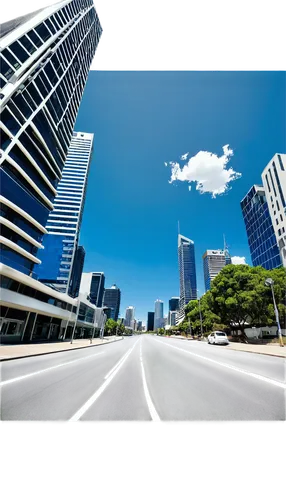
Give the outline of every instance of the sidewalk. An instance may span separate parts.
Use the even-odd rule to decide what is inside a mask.
[[[230,342],[230,344],[223,347],[226,349],[241,351],[249,352],[253,353],[262,354],[286,358],[286,346],[281,347],[277,344],[268,345],[246,344],[234,342]],[[175,338],[181,340],[187,340],[191,341],[192,339],[181,336],[170,336],[170,338]],[[200,342],[207,344],[206,340]]]
[[[90,339],[75,339],[71,345],[70,340],[62,342],[57,342],[26,344],[0,345],[0,361],[22,358],[60,352],[77,349],[92,347],[100,345],[107,344],[121,340],[124,338],[120,336],[109,336],[102,339],[96,338],[93,339],[92,344],[90,344]]]

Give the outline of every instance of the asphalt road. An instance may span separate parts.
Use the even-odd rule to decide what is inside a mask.
[[[232,420],[285,420],[285,358],[235,351],[195,341],[183,341],[147,335],[127,337],[122,341],[89,348],[8,361],[0,363],[0,403],[2,420],[53,420],[90,421],[109,420],[170,421],[207,420],[211,421]]]

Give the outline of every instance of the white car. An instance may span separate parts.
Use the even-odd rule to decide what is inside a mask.
[[[208,343],[211,344],[221,344],[219,345],[225,344],[225,345],[229,344],[229,341],[227,336],[224,332],[220,331],[213,331],[208,337]]]

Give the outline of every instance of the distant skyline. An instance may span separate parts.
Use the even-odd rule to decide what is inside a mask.
[[[229,247],[230,254],[251,263],[246,233],[239,203],[252,185],[261,183],[261,173],[275,152],[285,152],[285,108],[285,74],[281,72],[91,72],[88,80],[75,129],[94,133],[94,155],[91,163],[80,240],[86,251],[84,272],[104,270],[107,287],[115,283],[121,288],[122,295],[120,312],[121,316],[129,304],[136,306],[136,318],[146,322],[147,311],[153,311],[155,299],[160,298],[167,305],[170,297],[179,295],[179,279],[177,253],[178,219],[180,223],[180,232],[194,241],[198,292],[204,293],[202,254],[209,248],[223,248],[223,234]],[[213,198],[211,193],[202,193],[194,187],[189,192],[186,182],[177,181],[170,184],[171,168],[164,164],[170,161],[180,161],[180,157],[188,152],[191,159],[201,151],[211,153],[222,158],[226,144],[233,152],[226,167],[241,175],[229,184],[229,190]]]

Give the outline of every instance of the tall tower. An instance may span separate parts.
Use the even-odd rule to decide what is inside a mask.
[[[162,301],[158,299],[155,301],[155,305],[154,324],[154,329],[160,328],[164,327],[164,306],[163,301]]]
[[[80,292],[88,296],[91,303],[98,307],[102,307],[105,281],[105,277],[103,272],[93,272],[89,273],[82,273],[82,276],[80,286]]]
[[[109,288],[105,288],[103,299],[103,306],[111,309],[110,317],[117,322],[119,313],[120,308],[121,292],[119,288],[114,284]]]
[[[214,278],[218,275],[222,268],[226,266],[229,262],[230,257],[226,254],[225,250],[207,250],[203,255],[203,268],[204,272],[205,290],[208,291]]]
[[[93,139],[93,134],[78,132],[74,132],[70,145],[61,180],[57,187],[57,194],[54,203],[54,209],[50,214],[46,226],[48,233],[44,237],[43,241],[44,249],[39,252],[39,257],[42,262],[36,269],[37,274],[40,281],[46,284],[51,284],[66,294],[69,290],[71,280],[73,263],[78,246],[79,236],[83,213],[86,194],[88,176],[92,153]]]
[[[179,266],[180,288],[180,310],[178,316],[178,322],[184,318],[184,307],[188,304],[190,300],[197,300],[197,289],[196,272],[195,261],[194,242],[190,239],[180,234],[178,236],[178,260]]]
[[[130,327],[132,328],[134,327],[135,313],[135,308],[132,306],[130,306],[126,308],[125,320],[124,323],[126,327]]]

